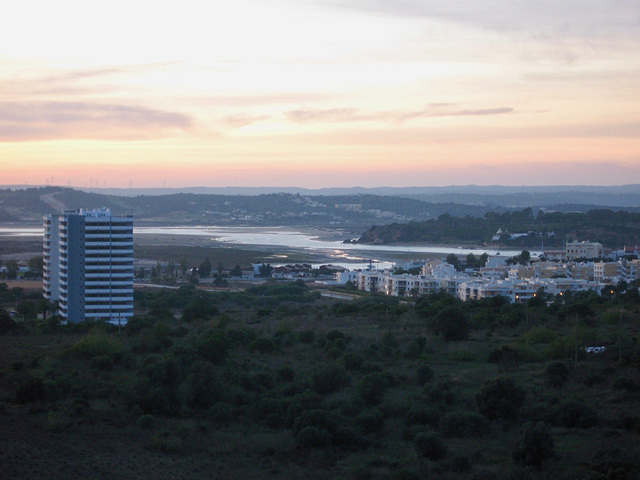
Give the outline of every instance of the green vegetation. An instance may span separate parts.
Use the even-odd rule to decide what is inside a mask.
[[[493,299],[463,303],[443,293],[408,301],[368,294],[350,302],[324,298],[302,281],[290,283],[269,282],[240,291],[207,292],[191,285],[172,290],[136,290],[136,309],[147,314],[134,317],[126,327],[96,324],[60,325],[55,317],[40,321],[32,314],[14,318],[0,312],[0,445],[0,461],[10,478],[30,478],[36,474],[50,478],[97,478],[108,474],[120,478],[180,478],[405,479],[565,479],[638,478],[640,472],[640,419],[636,410],[640,392],[640,346],[637,341],[637,283],[606,297],[590,294],[571,295],[526,306]],[[605,345],[606,351],[588,354],[584,347]],[[25,293],[20,301],[37,304],[40,300]],[[60,457],[78,460],[59,464]]]
[[[511,239],[505,233],[496,245],[539,247],[543,241],[545,246],[561,246],[566,238],[588,239],[592,241],[598,241],[606,245],[634,245],[640,243],[640,213],[631,213],[623,210],[615,211],[606,209],[591,210],[586,213],[545,213],[541,211],[536,215],[530,207],[523,210],[503,213],[488,212],[482,217],[473,217],[469,215],[462,217],[456,217],[446,212],[435,219],[420,222],[398,223],[371,227],[360,237],[359,242],[369,244],[410,243],[451,244],[483,244],[490,243],[497,230],[526,235]],[[522,256],[515,261],[524,263],[529,260],[524,251]],[[472,265],[479,260],[470,259]]]

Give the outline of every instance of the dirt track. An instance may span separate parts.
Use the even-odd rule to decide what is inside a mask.
[[[42,290],[43,286],[42,280],[0,280],[0,283],[6,283],[9,289],[16,287],[24,288],[22,289],[26,290]]]

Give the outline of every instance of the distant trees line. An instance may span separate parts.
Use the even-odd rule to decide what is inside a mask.
[[[463,216],[457,217],[447,214],[442,214],[436,219],[403,224],[397,223],[370,227],[359,239],[360,243],[380,244],[393,243],[477,243],[482,244],[489,243],[498,229],[514,233],[531,233],[510,241],[503,239],[500,244],[519,246],[562,245],[567,238],[572,239],[598,241],[612,248],[640,244],[640,214],[625,211],[599,210],[591,210],[587,213],[562,213],[558,212],[546,213],[542,211],[535,214],[530,207],[520,211],[500,213],[488,212],[482,217]]]

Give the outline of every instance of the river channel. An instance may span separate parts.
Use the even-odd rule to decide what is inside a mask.
[[[358,263],[371,258],[375,262],[385,264],[390,261],[396,261],[398,257],[411,258],[424,258],[430,256],[444,256],[448,254],[465,255],[469,254],[480,255],[484,253],[511,257],[521,252],[516,250],[500,250],[488,248],[472,248],[432,245],[371,245],[343,243],[346,234],[337,231],[319,230],[298,230],[294,228],[279,227],[228,227],[206,226],[157,226],[155,227],[134,227],[134,236],[146,236],[199,237],[203,240],[228,245],[287,248],[304,250],[310,253],[319,253],[348,264]],[[34,227],[0,227],[0,236],[22,237],[43,235],[43,229]],[[531,252],[535,256],[540,252]]]

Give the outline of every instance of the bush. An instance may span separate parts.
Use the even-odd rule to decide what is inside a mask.
[[[434,378],[434,373],[430,366],[426,364],[422,364],[417,367],[416,374],[416,378],[418,385],[423,386]]]
[[[435,333],[440,335],[446,342],[467,340],[469,334],[470,324],[468,317],[464,311],[458,307],[454,306],[450,306],[440,310],[431,323],[431,327]]]
[[[620,447],[616,446],[614,447],[606,447],[598,449],[592,458],[588,467],[590,472],[588,479],[598,480],[602,479],[607,480],[634,480],[638,478],[640,474],[640,468],[635,460],[634,455]]]
[[[363,357],[359,354],[354,352],[349,352],[344,355],[343,360],[344,365],[346,369],[352,371],[356,371],[362,368],[364,361]]]
[[[525,466],[531,466],[536,468],[540,468],[543,462],[548,459],[555,457],[555,450],[553,438],[549,427],[545,424],[541,422],[535,424],[530,422],[523,427],[521,435],[517,442],[512,454],[513,459],[515,463]]]
[[[315,368],[311,375],[312,389],[319,394],[325,394],[332,393],[341,389],[349,383],[350,379],[345,370],[341,365],[335,363],[325,364],[321,365]]]
[[[47,423],[46,428],[50,431],[55,433],[59,433],[64,431],[68,429],[71,425],[71,421],[69,417],[64,413],[60,411],[56,410],[50,410],[47,415]]]
[[[109,371],[113,369],[113,361],[111,357],[107,355],[101,355],[91,358],[90,366],[92,369],[104,371]]]
[[[295,420],[292,427],[293,433],[297,436],[301,431],[307,427],[315,427],[327,430],[329,432],[333,432],[337,429],[338,421],[332,414],[324,410],[318,409],[314,409],[310,410],[305,410],[298,415]]]
[[[151,428],[153,426],[154,420],[154,416],[149,414],[143,414],[138,417],[136,421],[136,426],[140,428],[147,429]]]
[[[599,421],[597,412],[592,408],[581,402],[573,400],[564,400],[549,411],[549,419],[554,425],[563,426],[571,428],[588,428],[596,425]]]
[[[263,354],[270,353],[276,350],[276,347],[272,340],[265,338],[258,338],[249,345],[249,350],[256,351]]]
[[[114,360],[119,358],[123,355],[125,348],[123,343],[118,339],[105,333],[92,333],[79,341],[71,348],[71,352],[79,356],[87,358],[92,358],[98,356],[107,356]]]
[[[294,370],[290,367],[280,367],[277,372],[277,376],[278,380],[285,382],[290,382],[294,380],[296,375]]]
[[[472,468],[472,464],[468,457],[464,455],[456,455],[447,462],[448,469],[454,472],[458,473],[462,473],[469,472]]]
[[[405,415],[404,419],[406,426],[419,425],[429,425],[435,428],[438,424],[440,420],[440,411],[436,408],[423,406],[419,406],[410,409]]]
[[[377,409],[370,409],[362,412],[355,418],[354,423],[359,428],[362,433],[367,434],[378,433],[384,428],[384,417],[381,411]]]
[[[298,447],[305,449],[320,448],[327,448],[331,443],[331,435],[328,430],[314,426],[308,426],[299,431],[296,440]]]
[[[45,400],[45,387],[43,381],[38,378],[32,378],[22,382],[19,386],[16,392],[16,400],[19,404],[23,404],[41,401]]]
[[[315,340],[315,332],[312,330],[306,330],[298,333],[298,338],[301,343],[312,344]]]
[[[18,326],[8,313],[2,311],[0,314],[0,336],[18,330]]]
[[[183,441],[179,438],[175,436],[165,432],[153,436],[155,437],[152,438],[151,449],[166,453],[180,453],[183,449]]]
[[[525,392],[510,379],[500,378],[487,381],[480,392],[475,397],[476,403],[480,412],[491,420],[496,419],[515,420],[524,401],[525,397]]]
[[[370,405],[379,404],[382,400],[386,391],[389,386],[389,381],[386,375],[380,372],[374,372],[364,376],[357,385],[356,388],[357,393],[364,402]]]
[[[570,374],[569,369],[565,363],[561,361],[557,361],[547,364],[543,373],[546,381],[550,385],[557,388],[561,387],[568,379]]]
[[[623,377],[617,377],[612,383],[611,388],[614,390],[625,390],[629,392],[637,392],[640,388],[636,382],[633,378]]]
[[[225,360],[228,354],[228,341],[222,333],[218,332],[210,333],[201,338],[196,341],[196,348],[198,355],[205,359],[210,361],[215,364],[220,364]]]
[[[191,367],[190,372],[182,386],[182,394],[185,402],[190,408],[206,409],[215,403],[220,397],[220,388],[215,373],[214,367],[209,363],[200,360]]]
[[[447,447],[435,433],[418,433],[414,440],[416,451],[420,457],[425,457],[431,460],[439,460],[445,457],[447,453]]]
[[[487,434],[489,429],[489,423],[484,416],[473,412],[450,412],[443,416],[440,422],[440,430],[443,435],[462,438],[482,436]]]

